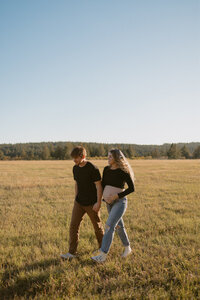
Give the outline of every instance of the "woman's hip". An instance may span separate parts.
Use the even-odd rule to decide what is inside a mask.
[[[113,220],[111,219],[116,220],[114,219],[118,220],[122,217],[126,210],[127,206],[127,198],[120,198],[122,199],[118,199],[115,203],[109,204],[107,204],[107,208],[109,213],[109,215],[108,219]]]

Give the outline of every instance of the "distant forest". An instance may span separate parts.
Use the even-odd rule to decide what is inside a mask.
[[[118,148],[124,153],[127,158],[134,159],[178,159],[182,158],[189,159],[196,159],[200,158],[200,143],[180,143],[174,144],[152,145],[123,144],[107,144],[99,143],[67,142],[43,142],[39,143],[29,143],[7,144],[0,144],[0,160],[66,160],[71,159],[70,155],[71,151],[75,146],[80,145],[84,146],[87,151],[87,157],[96,158],[103,158],[107,157],[108,151],[112,148]]]

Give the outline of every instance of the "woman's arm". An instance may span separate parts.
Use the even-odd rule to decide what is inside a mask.
[[[124,197],[129,194],[135,191],[134,183],[129,173],[126,173],[125,176],[125,182],[127,183],[128,187],[125,191],[118,193],[118,195],[119,199]]]

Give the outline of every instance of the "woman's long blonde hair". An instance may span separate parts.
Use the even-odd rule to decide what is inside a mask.
[[[122,152],[121,150],[114,148],[109,151],[112,155],[114,159],[116,164],[119,168],[127,173],[129,173],[131,178],[132,178],[132,179],[134,183],[134,173],[128,161],[125,156]]]

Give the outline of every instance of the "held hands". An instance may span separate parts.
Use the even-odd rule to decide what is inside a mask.
[[[100,210],[101,204],[100,205],[97,201],[93,206],[93,210],[96,212],[98,212]]]
[[[118,194],[110,196],[106,198],[105,197],[105,201],[109,204],[110,204],[114,201],[118,199],[119,199]]]
[[[108,204],[110,204],[114,201],[118,199],[119,199],[118,194],[114,195],[112,195],[103,199],[105,200]],[[101,206],[101,203],[100,205],[97,201],[93,206],[93,210],[96,212],[98,212],[100,210]]]

